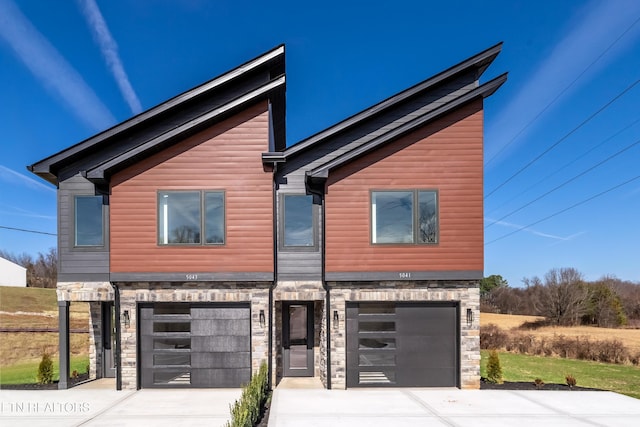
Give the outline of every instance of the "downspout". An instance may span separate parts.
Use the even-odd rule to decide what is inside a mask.
[[[273,318],[274,314],[273,310],[274,302],[273,292],[278,280],[278,269],[277,234],[277,181],[277,162],[273,162],[273,169],[272,192],[272,209],[273,257],[274,255],[273,264],[274,274],[273,281],[269,288],[269,309],[268,332],[268,388],[272,390],[273,374]]]
[[[120,291],[116,283],[112,283],[114,290],[114,298],[115,320],[115,347],[114,362],[116,365],[116,390],[122,390],[122,381],[121,358],[121,338],[120,307],[121,309],[120,300]]]

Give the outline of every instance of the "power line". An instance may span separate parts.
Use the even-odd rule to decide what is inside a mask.
[[[485,200],[529,167],[546,154],[566,140],[570,136],[587,123],[603,111],[628,92],[640,82],[640,78],[630,85],[608,102],[593,113],[556,142],[549,147],[504,181],[490,192],[484,198]]]
[[[588,198],[574,204],[566,208],[556,212],[546,217],[522,227],[504,235],[495,239],[485,243],[485,246],[495,242],[503,239],[523,230],[538,224],[552,218],[576,207],[586,203],[590,201],[614,190],[632,182],[638,179],[640,179],[640,175],[637,176],[617,185]]]
[[[565,169],[595,150],[619,135],[628,129],[640,122],[640,118],[638,118],[601,142],[577,157],[576,157],[553,172],[525,189],[521,191],[516,195],[492,210],[491,212],[494,212],[501,208],[512,201],[528,192],[546,180],[550,178],[559,172]]]
[[[610,156],[564,182],[524,205],[515,210],[514,210],[489,224],[490,225],[485,226],[485,229],[510,216],[518,212],[543,198],[568,184],[581,177],[605,163],[637,145],[640,144],[640,139],[635,142],[629,145]]]
[[[0,226],[1,229],[5,229],[10,230],[24,232],[39,234],[54,236],[57,236],[57,234],[53,233],[46,232],[33,230],[24,229],[12,227],[4,226]]]
[[[548,104],[522,128],[517,132],[515,136],[487,161],[484,165],[486,167],[504,151],[509,146],[532,124],[547,110],[569,89],[595,64],[623,37],[640,21],[640,17],[639,17],[597,57],[567,86]]]

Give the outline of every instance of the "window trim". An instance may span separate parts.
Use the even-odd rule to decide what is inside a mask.
[[[227,206],[226,199],[226,191],[215,189],[193,189],[165,190],[159,189],[156,193],[156,233],[157,237],[156,242],[157,246],[162,247],[222,247],[227,245],[227,225],[226,210]],[[163,243],[161,240],[161,217],[160,213],[161,209],[161,195],[170,193],[199,193],[200,223],[200,234],[201,238],[199,243]],[[223,243],[207,243],[206,240],[206,194],[210,193],[222,194],[222,205],[223,213],[222,215]]]
[[[314,201],[314,197],[305,193],[280,193],[278,199],[279,210],[278,215],[279,228],[278,235],[278,248],[280,252],[317,252],[319,249],[319,236],[318,227],[319,221],[318,217],[319,213],[319,207]],[[288,196],[304,196],[311,197],[312,201],[312,225],[313,245],[305,246],[285,245],[285,198]]]
[[[370,189],[369,194],[369,244],[375,246],[430,246],[439,245],[440,241],[440,212],[439,214],[440,201],[439,190],[434,188],[414,188],[410,189],[404,188],[396,189]],[[412,199],[413,241],[405,243],[403,242],[379,243],[373,242],[373,193],[386,193],[399,192],[408,192],[412,193]],[[420,227],[419,220],[419,193],[426,192],[434,193],[436,202],[436,233],[435,242],[419,242],[419,231]]]
[[[104,195],[88,194],[72,194],[72,223],[71,248],[77,251],[102,249],[106,249],[107,233],[106,226],[107,222]],[[101,244],[93,245],[80,245],[77,241],[77,221],[78,217],[77,202],[78,198],[89,198],[87,197],[95,198],[99,198],[101,202],[101,213],[102,217],[101,222],[101,228],[102,240]]]

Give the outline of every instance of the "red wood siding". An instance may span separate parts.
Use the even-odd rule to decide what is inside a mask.
[[[326,272],[387,272],[483,270],[483,122],[482,101],[477,101],[445,117],[330,174],[326,198]],[[439,193],[439,243],[435,245],[371,245],[370,240],[370,191],[382,189],[437,189]]]
[[[273,234],[272,173],[264,171],[260,154],[268,150],[268,115],[266,103],[261,103],[123,171],[113,176],[110,201],[111,251],[110,267],[112,272],[125,273],[212,272],[273,272]],[[157,241],[157,191],[162,190],[224,190],[226,197],[226,242],[224,246],[200,246],[194,247],[158,246]]]

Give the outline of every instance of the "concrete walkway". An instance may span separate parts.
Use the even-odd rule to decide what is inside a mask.
[[[274,391],[269,420],[269,427],[285,427],[302,426],[309,427],[332,426],[367,427],[398,426],[516,426],[520,427],[535,426],[640,426],[640,400],[610,392],[570,391],[525,391],[434,389],[365,389],[331,390],[289,388],[279,387]]]

